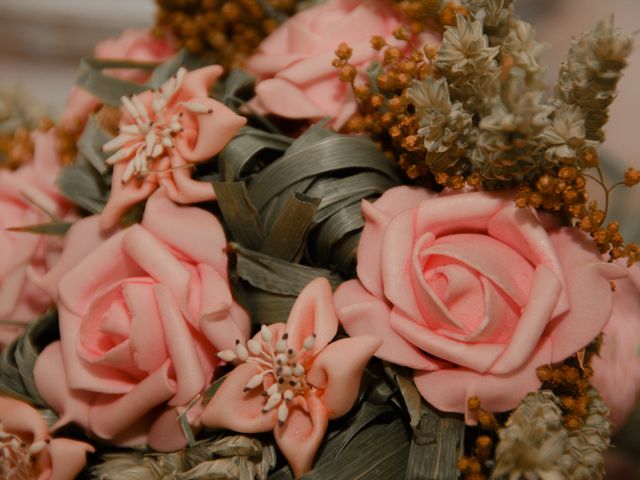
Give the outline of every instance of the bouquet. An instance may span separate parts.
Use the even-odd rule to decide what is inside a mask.
[[[613,431],[625,424],[640,389],[640,247],[622,237],[626,219],[610,219],[609,202],[616,189],[640,184],[640,170],[631,167],[609,184],[599,155],[608,111],[634,40],[607,18],[573,40],[554,89],[547,86],[533,27],[517,17],[511,0],[219,0],[157,0],[156,25],[147,31],[129,31],[96,45],[93,57],[83,59],[60,121],[47,120],[27,97],[3,90],[0,117],[0,477],[14,479],[388,479],[596,479],[604,477],[604,457]],[[605,204],[591,200],[591,188],[603,189]]]

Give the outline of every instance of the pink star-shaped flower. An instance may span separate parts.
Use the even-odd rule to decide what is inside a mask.
[[[242,126],[246,123],[246,119],[238,115],[221,103],[209,97],[208,92],[223,71],[222,67],[215,65],[188,72],[183,66],[158,89],[145,91],[130,98],[122,97],[122,116],[119,127],[119,134],[101,148],[112,155],[105,162],[114,166],[111,192],[108,202],[101,215],[101,226],[106,229],[114,225],[129,208],[145,199],[161,185],[165,187],[168,195],[174,202],[185,204],[214,200],[215,194],[211,183],[192,180],[191,175],[193,165],[207,161],[220,152]]]
[[[244,433],[257,433],[273,430],[277,445],[288,461],[296,478],[311,469],[314,457],[327,429],[328,420],[337,418],[347,413],[356,401],[363,371],[367,363],[381,344],[381,340],[373,337],[361,336],[330,342],[337,333],[338,325],[331,288],[326,278],[318,278],[307,285],[296,300],[286,324],[278,323],[262,327],[261,331],[245,344],[238,341],[235,351],[227,350],[218,353],[221,359],[239,364],[229,375],[204,410],[201,419],[203,424],[212,428],[222,428]]]

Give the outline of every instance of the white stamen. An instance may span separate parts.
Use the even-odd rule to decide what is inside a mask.
[[[285,390],[283,394],[283,399],[284,397],[285,401],[289,401],[293,399],[294,396],[294,392],[292,390],[288,389],[286,390]]]
[[[311,335],[306,338],[303,342],[303,348],[306,350],[311,350],[313,347],[315,343],[316,338],[316,334],[312,333]]]
[[[293,375],[296,376],[300,376],[304,374],[305,372],[305,370],[303,366],[299,364],[296,364],[293,368]]]
[[[280,393],[276,392],[271,395],[262,410],[266,413],[267,412],[271,410],[275,407],[280,403],[282,399],[282,395]]]
[[[138,135],[142,133],[138,125],[134,124],[130,124],[128,125],[124,125],[120,127],[120,131],[121,133],[125,133],[131,135]]]
[[[231,350],[224,350],[217,353],[218,358],[226,362],[233,362],[237,357],[235,353]]]
[[[287,347],[287,343],[286,339],[282,338],[276,342],[276,352],[280,353],[284,353],[286,351]]]
[[[122,133],[107,142],[102,146],[102,150],[105,152],[113,151],[119,149],[124,146],[128,142],[136,139],[136,136],[124,133]]]
[[[288,407],[286,403],[281,403],[278,409],[278,420],[280,425],[283,425],[286,421],[288,417],[289,413],[289,411]]]
[[[238,358],[242,361],[246,361],[249,355],[248,351],[244,344],[240,343],[242,342],[237,341],[236,347],[236,351]]]
[[[277,392],[278,392],[279,387],[277,383],[276,383],[272,385],[266,390],[267,395],[271,396],[272,395]]]
[[[213,109],[210,108],[202,104],[195,102],[180,102],[179,106],[180,105],[193,113],[200,114],[209,114],[213,113]]]
[[[112,155],[108,157],[105,161],[107,164],[112,165],[120,161],[130,157],[134,154],[138,147],[137,145],[133,145],[133,146],[126,148],[121,149],[117,151]]]
[[[253,376],[246,385],[245,388],[246,391],[251,390],[263,384],[264,379],[264,375],[265,374],[261,373]]]
[[[287,366],[283,366],[282,369],[281,376],[288,377],[292,376],[292,374],[293,372],[291,367]]]
[[[251,339],[247,341],[247,347],[250,353],[255,356],[259,355],[261,351],[261,347],[258,341],[254,340],[255,339]]]
[[[176,90],[179,90],[182,86],[182,85],[187,73],[187,69],[184,67],[180,67],[176,73]]]
[[[265,325],[261,325],[261,335],[264,341],[268,343],[271,342],[272,338],[272,333],[270,329]]]
[[[148,114],[147,109],[141,101],[137,96],[132,96],[131,100],[136,110],[145,123],[149,123],[150,121]]]
[[[161,95],[153,95],[152,98],[152,108],[154,112],[157,115],[161,114],[161,112],[165,109],[166,105],[166,102]]]
[[[121,101],[124,107],[131,116],[135,119],[139,117],[139,115],[135,107],[129,98],[125,96],[121,96]]]
[[[173,141],[172,141],[170,136],[164,136],[161,141],[163,146],[170,149],[175,147],[174,146]]]
[[[151,154],[152,158],[157,158],[161,156],[164,152],[164,146],[160,143],[156,143],[153,149]]]
[[[45,440],[41,440],[37,442],[35,442],[29,447],[29,451],[31,455],[36,455],[39,453],[46,447],[47,443]]]
[[[121,179],[121,183],[125,183],[128,182],[133,175],[135,167],[135,159],[128,164],[123,174]]]

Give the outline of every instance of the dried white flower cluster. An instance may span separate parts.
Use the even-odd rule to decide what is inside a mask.
[[[446,79],[436,79],[429,77],[423,81],[415,83],[409,90],[409,96],[416,109],[416,114],[421,120],[419,134],[424,140],[424,145],[428,153],[429,163],[437,170],[439,159],[444,160],[447,165],[466,154],[467,149],[470,142],[470,136],[474,133],[471,114],[465,110],[460,102],[452,103],[450,97]]]
[[[547,98],[547,87],[539,57],[548,46],[536,41],[534,27],[514,16],[512,0],[468,0],[464,4],[470,14],[466,17],[458,14],[456,25],[447,28],[434,63],[442,76],[442,80],[426,79],[412,88],[410,94],[421,129],[418,133],[427,152],[425,162],[431,172],[466,176],[472,172],[479,175],[486,188],[512,187],[536,179],[560,165],[572,165],[582,169],[585,152],[591,152],[604,137],[602,127],[607,119],[607,109],[615,95],[615,89],[632,46],[632,37],[614,28],[611,17],[600,22],[593,31],[585,33],[572,43],[569,58],[562,66],[555,99]]]
[[[500,441],[496,449],[496,465],[492,475],[492,479],[560,480],[570,478],[574,480],[597,480],[604,477],[604,464],[603,453],[609,447],[611,425],[608,419],[608,409],[595,389],[591,388],[589,392],[590,401],[587,414],[581,427],[574,430],[565,429],[558,398],[549,389],[528,394],[518,407],[511,415],[505,426],[499,433]]]
[[[608,118],[608,108],[616,95],[616,87],[621,75],[621,71],[626,65],[626,59],[631,52],[633,45],[633,36],[624,33],[613,26],[613,16],[609,16],[598,23],[594,29],[581,35],[572,42],[568,58],[561,66],[556,95],[564,103],[580,107],[586,115],[586,128],[587,138],[601,142],[605,139],[602,129]]]
[[[471,21],[458,13],[456,26],[448,27],[444,34],[441,46],[434,63],[449,83],[449,88],[455,99],[461,102],[467,110],[474,113],[486,110],[489,99],[498,93],[498,81],[500,70],[496,57],[499,52],[499,47],[490,47],[487,38],[483,33],[483,27],[480,21]]]
[[[95,480],[166,480],[170,479],[193,480],[208,478],[231,480],[267,480],[268,472],[275,466],[276,454],[273,446],[263,446],[258,439],[238,435],[221,438],[213,441],[204,441],[178,452],[166,454],[146,454],[134,451],[104,455],[104,461],[91,470]]]
[[[496,448],[496,464],[492,478],[515,480],[523,478],[529,480],[539,479],[550,480],[561,480],[565,478],[559,466],[569,435],[562,422],[562,413],[555,395],[549,389],[528,394],[512,414],[507,422],[506,427],[499,432],[500,441]]]

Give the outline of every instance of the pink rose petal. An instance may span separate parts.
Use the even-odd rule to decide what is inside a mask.
[[[359,393],[360,381],[363,371],[369,360],[382,343],[381,339],[368,336],[358,336],[358,337],[339,340],[330,344],[320,352],[314,360],[312,366],[307,375],[309,382],[324,392],[320,397],[330,419],[338,418],[346,414],[353,406]]]
[[[230,372],[214,396],[205,407],[201,417],[201,422],[206,426],[217,429],[227,429],[242,433],[256,433],[265,432],[273,429],[277,422],[275,409],[265,413],[261,411],[264,404],[264,400],[259,391],[253,390],[245,392],[244,388],[252,377],[260,372],[255,365],[245,363],[238,366]]]
[[[287,421],[283,426],[277,425],[274,431],[275,439],[279,449],[287,460],[296,478],[310,470],[312,466],[314,457],[322,441],[328,425],[328,414],[322,402],[316,396],[307,397],[308,413],[299,408],[292,408]]]

